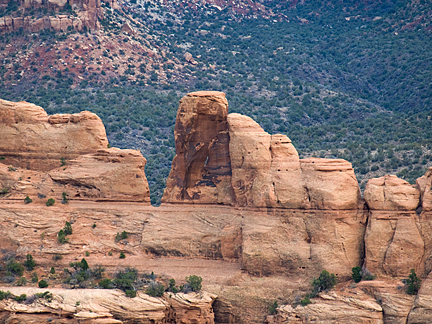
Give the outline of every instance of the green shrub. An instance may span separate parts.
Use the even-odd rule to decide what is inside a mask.
[[[116,238],[115,238],[117,242],[124,239],[128,238],[128,235],[126,231],[124,231],[120,234],[121,233],[117,233]]]
[[[48,287],[48,283],[44,280],[40,280],[38,284],[39,288],[44,288]]]
[[[407,293],[410,295],[417,295],[421,285],[421,279],[418,278],[416,274],[414,269],[411,269],[411,272],[408,279],[405,282],[407,286]]]
[[[15,299],[15,300],[20,303],[25,301],[27,299],[27,295],[26,294],[22,294],[20,296],[16,296]]]
[[[188,277],[186,277],[187,284],[188,282],[190,286],[193,292],[198,292],[201,290],[202,286],[202,279],[200,276],[192,275]]]
[[[38,276],[36,272],[33,272],[32,275],[31,281],[34,283],[38,282]]]
[[[12,295],[9,291],[5,292],[0,290],[0,301],[6,299],[7,299]]]
[[[274,303],[270,305],[268,311],[269,309],[269,314],[272,315],[276,315],[277,313],[278,304],[276,300]]]
[[[28,196],[27,195],[24,199],[24,201],[27,205],[28,204],[32,202],[32,199]]]
[[[154,297],[162,297],[165,291],[165,286],[157,282],[152,282],[148,287],[145,292],[148,295]]]
[[[137,294],[135,290],[126,290],[125,293],[127,297],[132,298],[136,297],[136,293]]]
[[[106,279],[101,280],[98,285],[102,288],[105,289],[110,289],[114,288],[113,284],[111,279],[106,278]]]
[[[68,193],[64,192],[62,194],[62,204],[64,204],[68,203],[67,194]]]
[[[335,274],[330,274],[327,270],[323,270],[318,278],[316,278],[312,281],[313,291],[311,295],[313,297],[315,297],[318,293],[332,288],[336,285],[337,281]]]
[[[56,274],[54,273],[56,272],[54,267],[52,266],[50,270],[51,275],[52,274]]]
[[[26,257],[26,261],[24,262],[24,266],[26,267],[28,271],[32,271],[34,268],[36,264],[35,263],[31,254],[27,254]]]
[[[16,283],[17,286],[25,286],[27,283],[27,279],[24,277],[20,277]]]
[[[303,306],[306,306],[312,302],[310,301],[309,297],[306,296],[305,298],[300,300],[300,304]]]
[[[362,279],[362,271],[361,267],[357,266],[352,268],[352,279],[353,279],[355,283],[359,283]]]
[[[71,223],[66,221],[65,226],[63,230],[64,230],[65,235],[70,235],[74,232],[72,232],[72,228]]]
[[[65,234],[62,228],[58,233],[57,239],[59,243],[63,244],[68,242],[68,239],[67,239]]]
[[[169,285],[167,289],[167,290],[171,292],[176,293],[178,292],[178,290],[175,285],[176,285],[175,279],[170,279],[169,281]]]
[[[55,200],[53,198],[49,198],[47,202],[46,203],[47,206],[51,206],[55,204]]]
[[[61,166],[65,166],[66,165],[66,161],[64,157],[61,157],[60,162],[61,162]]]
[[[119,258],[121,259],[125,259],[126,256],[125,255],[123,252],[121,252]]]
[[[22,276],[24,272],[24,266],[19,263],[20,262],[15,261],[15,259],[12,259],[8,261],[6,265],[6,271],[9,272],[14,275],[18,276]]]
[[[50,302],[53,300],[53,294],[48,291],[43,292],[45,293],[36,293],[35,296],[37,298],[43,298]]]

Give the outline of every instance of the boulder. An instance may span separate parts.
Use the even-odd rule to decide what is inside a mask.
[[[373,210],[415,210],[419,204],[420,193],[417,187],[411,185],[406,181],[394,175],[386,175],[382,177],[370,179],[368,182],[364,193],[364,197],[369,208]]]
[[[68,114],[48,116],[44,109],[33,104],[22,102],[11,102],[0,99],[0,123],[2,127],[0,134],[0,156],[6,157],[2,163],[33,170],[46,171],[60,166],[62,157],[66,161],[76,158],[80,155],[93,153],[100,149],[107,148],[108,142],[103,123],[97,115],[86,111],[76,114]]]

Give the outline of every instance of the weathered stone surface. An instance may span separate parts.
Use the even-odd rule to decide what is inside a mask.
[[[423,280],[422,284],[414,303],[413,307],[408,317],[407,324],[416,324],[429,323],[432,317],[432,273],[430,273],[427,278]]]
[[[328,293],[321,293],[318,298],[313,299],[313,303],[306,306],[298,306],[294,308],[290,305],[279,306],[277,315],[268,317],[266,323],[271,324],[283,324],[317,323],[328,324],[349,324],[353,323],[364,324],[384,324],[382,307],[372,298],[359,290],[355,296],[344,296],[344,294],[337,293],[332,291]]]
[[[419,204],[420,193],[417,187],[411,185],[406,181],[394,175],[388,175],[378,178],[370,179],[367,184],[364,194],[364,197],[370,209],[377,210],[415,210]]]
[[[49,176],[56,182],[65,185],[65,189],[71,198],[82,199],[125,201],[135,201],[150,202],[150,195],[148,183],[144,171],[146,160],[139,151],[131,150],[121,150],[117,148],[98,150],[95,154],[83,155],[74,160],[71,160],[65,168],[54,169],[49,172]]]
[[[424,175],[416,180],[416,183],[420,191],[421,197],[421,206],[424,212],[425,211],[431,211],[432,209],[432,193],[431,189],[432,183],[432,168],[429,168]]]
[[[232,173],[232,185],[234,192],[236,204],[240,206],[326,209],[357,209],[360,199],[360,191],[351,164],[344,160],[332,160],[312,158],[300,160],[296,151],[289,138],[283,135],[269,135],[251,118],[237,114],[228,114],[228,120],[230,135],[230,150]]]
[[[175,130],[176,152],[162,201],[171,203],[182,202],[212,204],[218,203],[231,204],[231,186],[230,182],[231,174],[229,150],[229,138],[226,119],[228,111],[228,104],[224,94],[219,92],[196,92],[189,94],[180,101],[180,105],[177,115]]]
[[[406,277],[410,274],[410,269],[415,269],[417,273],[422,273],[423,269],[422,261],[424,252],[424,242],[418,227],[419,219],[415,212],[370,211],[365,237],[365,267],[374,274],[385,275],[396,277]]]
[[[48,116],[43,108],[24,102],[17,103],[0,100],[0,122],[2,129],[0,133],[0,156],[6,157],[3,163],[34,170],[47,171],[61,165],[60,158],[71,160],[83,154],[93,153],[100,149],[106,148],[108,143],[103,123],[97,115],[86,111],[71,115],[58,115]]]
[[[47,320],[48,315],[63,318],[59,323],[90,323],[94,324],[127,323],[151,323],[155,324],[170,323],[186,323],[209,324],[214,323],[214,315],[212,311],[212,304],[217,296],[206,292],[185,294],[182,293],[167,295],[162,298],[155,298],[138,291],[136,298],[127,298],[123,292],[118,290],[94,289],[78,289],[70,290],[55,288],[48,289],[53,295],[53,300],[49,302],[43,298],[37,298],[30,304],[19,303],[12,299],[0,301],[0,312],[5,323],[41,323],[40,321]],[[31,296],[37,293],[43,293],[46,289],[23,287],[2,287],[1,290],[8,290],[15,295],[25,294]]]
[[[243,268],[251,274],[257,276],[279,274],[304,276],[311,278],[318,275],[324,269],[337,274],[342,280],[351,277],[351,268],[361,263],[361,257],[363,249],[363,240],[365,225],[365,220],[363,212],[353,211],[328,211],[274,210],[268,212],[265,216],[260,212],[253,213],[249,211],[243,222],[242,233],[243,237],[242,256]]]

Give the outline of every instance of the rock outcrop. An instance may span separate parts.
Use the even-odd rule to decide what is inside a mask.
[[[382,177],[368,180],[364,196],[370,211],[365,237],[365,265],[368,270],[376,274],[397,277],[407,277],[411,269],[415,269],[417,273],[423,273],[423,258],[425,251],[425,242],[421,230],[420,219],[415,211],[420,202],[420,193],[417,187],[411,185],[407,182],[393,175],[387,175]]]
[[[35,202],[46,203],[48,198],[53,198],[59,202],[63,199],[63,192],[68,200],[115,201],[129,201],[150,203],[150,196],[148,183],[144,171],[146,161],[140,152],[132,150],[122,150],[114,148],[100,150],[93,154],[79,156],[77,159],[69,161],[65,166],[51,170],[47,173],[11,167],[0,163],[0,188],[6,191],[5,196],[9,199],[22,201],[27,195]]]
[[[108,142],[103,123],[97,115],[86,111],[76,114],[49,115],[40,107],[30,103],[22,102],[17,103],[0,100],[0,122],[1,126],[0,139],[0,156],[4,157],[3,163],[32,170],[47,171],[60,166],[62,157],[66,161],[76,158],[80,155],[97,152],[97,150],[107,148]]]
[[[388,175],[378,178],[370,179],[367,184],[364,194],[364,197],[370,209],[375,210],[387,210],[391,211],[396,210],[406,211],[415,210],[419,204],[420,193],[417,187],[411,185],[406,181],[394,175]]]
[[[169,203],[219,203],[247,207],[267,207],[309,209],[354,210],[358,208],[361,198],[359,187],[351,164],[344,160],[308,159],[300,160],[296,150],[287,136],[278,134],[274,135],[267,134],[252,118],[238,114],[228,114],[228,104],[223,94],[212,92],[199,92],[189,94],[181,100],[177,117],[175,134],[176,146],[176,153],[162,202]]]
[[[175,128],[176,155],[172,163],[172,168],[167,183],[162,202],[179,203],[191,203],[214,204],[219,203],[230,204],[232,199],[230,179],[231,175],[229,148],[229,138],[227,121],[228,103],[223,93],[217,92],[196,92],[189,94],[181,100],[177,116]]]
[[[53,299],[49,301],[43,298],[31,298],[32,302],[19,303],[12,299],[0,300],[0,318],[3,323],[40,323],[44,322],[61,323],[117,324],[126,323],[152,323],[156,324],[179,323],[214,324],[214,315],[212,311],[212,304],[217,296],[204,292],[200,294],[194,293],[185,294],[181,293],[169,295],[156,299],[138,291],[136,298],[127,298],[123,292],[118,290],[94,289],[79,289],[69,290],[50,287],[49,292],[53,294]],[[24,294],[30,297],[48,290],[46,289],[23,287],[2,287],[1,290],[8,291],[17,296]]]

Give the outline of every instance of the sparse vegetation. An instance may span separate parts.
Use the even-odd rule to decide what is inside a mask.
[[[272,315],[276,315],[277,313],[278,304],[277,301],[273,301],[275,302],[273,303],[269,306],[269,314]]]
[[[186,281],[189,285],[192,291],[194,292],[198,292],[201,290],[202,286],[202,277],[194,275],[190,275],[192,276],[186,277]]]
[[[36,264],[31,254],[27,254],[26,257],[26,261],[24,261],[24,265],[28,271],[30,271],[34,270]]]
[[[44,280],[40,280],[38,284],[39,288],[44,288],[48,287],[48,283]]]
[[[51,198],[50,197],[46,203],[47,206],[53,206],[55,203],[55,199]]]
[[[328,290],[332,288],[336,285],[337,281],[335,274],[330,274],[327,270],[323,270],[318,278],[313,279],[312,283],[313,289],[310,295],[310,297],[314,297],[320,292]]]
[[[421,281],[423,281],[419,278],[417,276],[414,269],[411,269],[410,275],[409,275],[408,279],[405,280],[405,284],[407,288],[407,293],[410,295],[417,295],[419,290],[421,286]]]
[[[14,259],[10,259],[6,264],[6,271],[11,275],[18,276],[22,276],[24,272],[24,266],[18,262]]]
[[[124,253],[125,252],[120,252],[119,258],[121,259],[125,259],[126,257]]]
[[[116,238],[115,239],[117,242],[124,239],[128,238],[128,233],[125,231],[124,230],[121,234],[119,233],[116,234]]]
[[[26,196],[24,200],[25,203],[28,204],[32,202],[33,200],[28,196]]]

